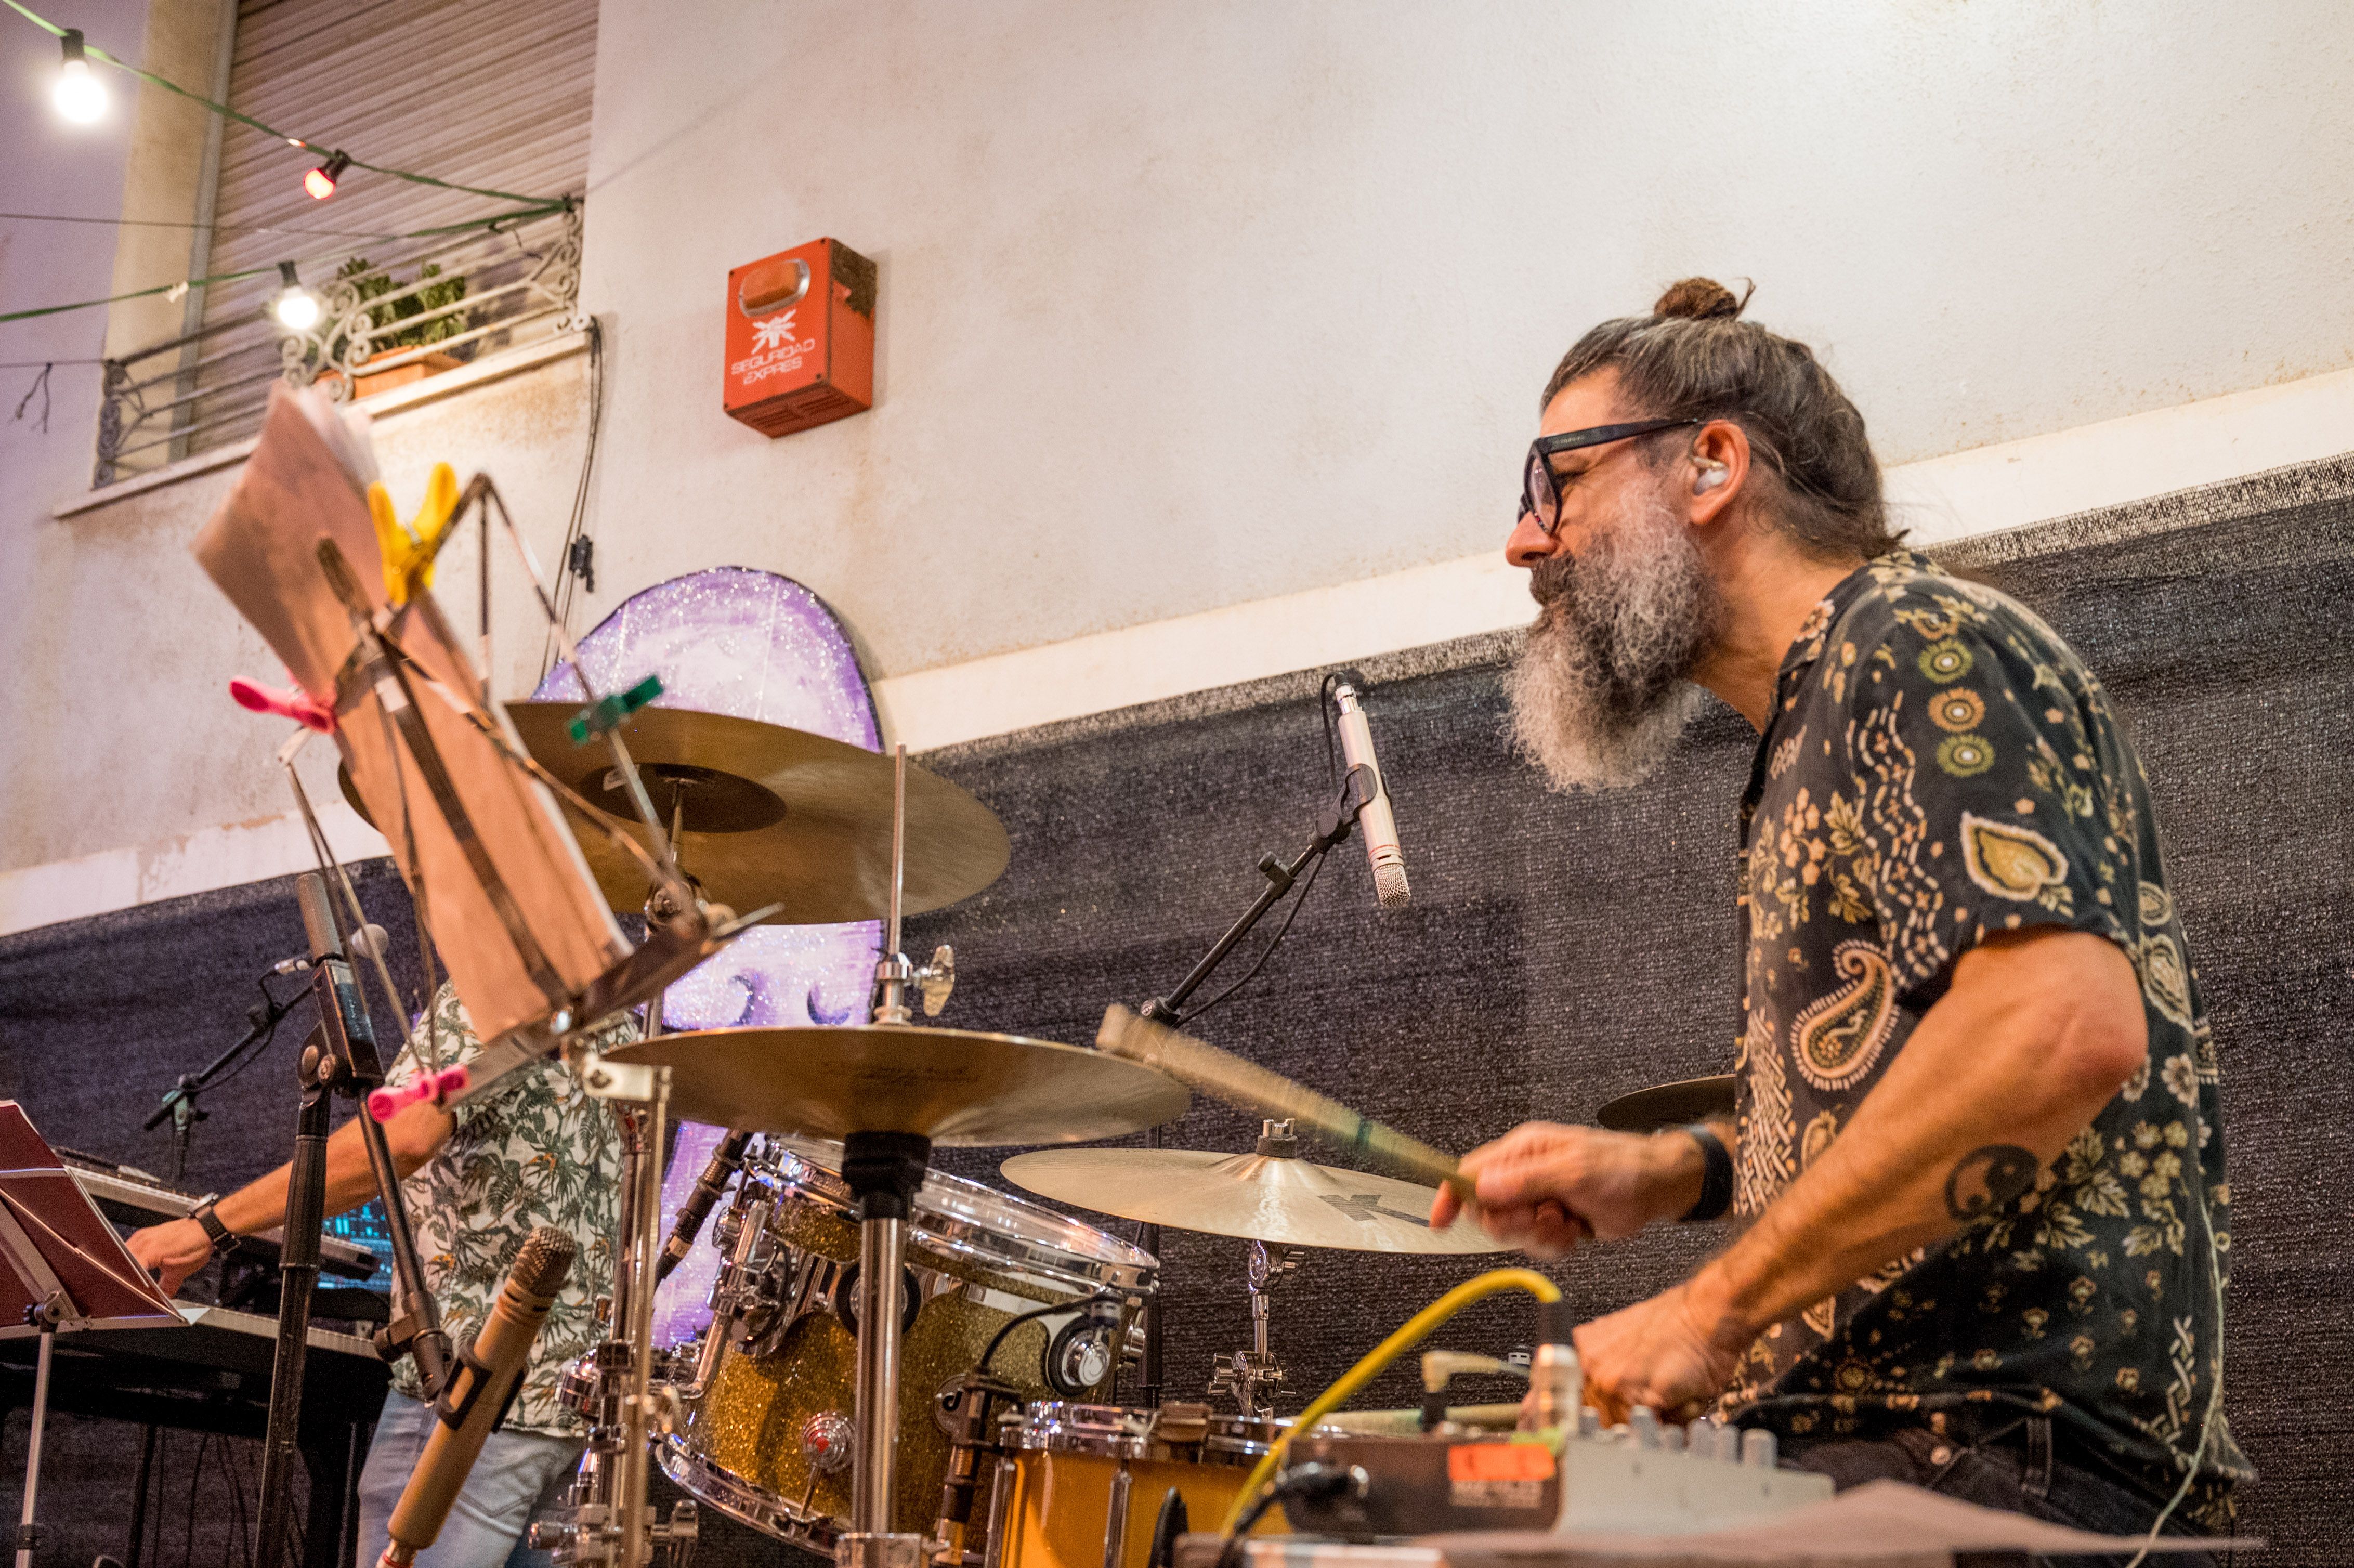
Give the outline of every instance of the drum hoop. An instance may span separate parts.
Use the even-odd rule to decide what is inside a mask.
[[[1172,1444],[1154,1435],[1144,1414],[1128,1407],[1090,1404],[1070,1401],[1035,1401],[1028,1404],[1012,1428],[1013,1446],[1022,1451],[1068,1454],[1131,1460],[1190,1462],[1225,1466],[1254,1463],[1267,1453],[1289,1422],[1233,1416],[1214,1416],[1202,1443]]]
[[[918,1192],[908,1229],[909,1247],[1063,1287],[1079,1297],[1108,1288],[1148,1297],[1157,1289],[1158,1260],[1112,1235],[1009,1194],[945,1172],[931,1171]],[[1053,1243],[998,1231],[978,1217],[941,1209],[936,1200],[960,1195],[965,1188],[1011,1210],[1075,1227],[1128,1256],[1113,1258],[1089,1256]],[[769,1147],[779,1157],[770,1176],[789,1194],[847,1218],[854,1212],[849,1190],[838,1172],[782,1140],[771,1139]]]
[[[672,1481],[699,1500],[747,1526],[790,1544],[830,1554],[842,1524],[832,1515],[799,1505],[740,1478],[704,1456],[689,1449],[682,1437],[671,1434],[656,1448],[657,1459]]]

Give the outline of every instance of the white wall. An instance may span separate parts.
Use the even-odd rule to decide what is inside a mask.
[[[2353,448],[2354,7],[2139,0],[2134,6],[1885,0],[1867,5],[1225,4],[636,4],[601,14],[586,295],[611,334],[610,401],[594,508],[599,588],[577,626],[649,582],[722,562],[786,571],[829,599],[859,638],[889,731],[918,747],[1526,620],[1526,598],[1495,556],[1544,373],[1575,334],[1688,270],[1760,280],[1759,318],[1819,344],[1863,408],[1922,535],[1951,538]],[[275,672],[185,549],[232,474],[225,468],[57,518],[89,473],[96,373],[60,368],[49,435],[0,421],[0,931],[291,869],[303,853],[264,755],[277,732],[228,708],[223,681]],[[726,270],[825,233],[882,263],[880,404],[873,413],[772,443],[718,410]],[[584,441],[585,362],[577,356],[385,420],[387,474],[406,506],[436,457],[492,471],[546,553],[561,532]],[[56,44],[0,16],[0,210],[115,212],[131,119],[69,137],[46,108]],[[111,231],[0,224],[0,309],[108,291]],[[97,352],[102,315],[0,326],[0,360]],[[503,690],[528,683],[539,641],[514,574],[502,581]],[[73,16],[111,48],[136,44],[137,0],[103,0]],[[448,563],[462,595],[471,540]]]
[[[588,296],[620,329],[598,524],[611,590],[721,561],[789,571],[832,600],[886,675],[1479,553],[1499,545],[1535,396],[1558,353],[1596,318],[1646,308],[1661,282],[1692,270],[1759,281],[1755,316],[1821,346],[1896,463],[2354,365],[2354,7],[2227,0],[1822,4],[991,3],[642,5],[604,6],[591,173]],[[727,269],[827,233],[882,262],[881,402],[874,413],[772,442],[720,414],[720,332]]]

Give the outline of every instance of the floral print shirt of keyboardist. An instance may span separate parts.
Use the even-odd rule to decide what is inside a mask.
[[[562,1062],[551,1061],[517,1072],[482,1097],[456,1107],[453,1131],[441,1150],[402,1183],[423,1270],[453,1346],[470,1346],[502,1287],[522,1240],[540,1225],[552,1225],[571,1235],[579,1249],[574,1266],[534,1345],[507,1428],[566,1436],[581,1430],[578,1417],[557,1403],[557,1385],[562,1365],[591,1350],[601,1336],[593,1302],[609,1290],[618,1213],[619,1130],[606,1104],[589,1096]],[[435,1044],[445,1065],[469,1062],[483,1049],[452,989],[445,985],[435,999]],[[395,1387],[411,1398],[423,1398],[414,1361],[404,1357],[392,1371]],[[413,1045],[404,1047],[387,1075],[388,1083],[404,1083],[418,1070]],[[624,1020],[599,1036],[602,1046],[635,1038],[635,1025]]]
[[[2143,770],[2099,683],[2052,630],[2009,599],[1899,551],[1859,567],[1814,609],[1784,662],[1742,812],[1744,1000],[1738,1099],[1737,1213],[1753,1216],[1836,1139],[1968,949],[1988,934],[2046,925],[2101,934],[2126,951],[2139,975],[2150,1043],[2147,1064],[2052,1163],[2035,1173],[1971,1167],[1956,1171],[1947,1201],[1972,1219],[1949,1241],[1899,1260],[1760,1337],[1741,1364],[1727,1404],[1797,1440],[1924,1425],[1967,1441],[2041,1412],[2161,1498],[2171,1494],[2197,1446],[2221,1364],[2215,1266],[2227,1258],[2230,1215],[2213,1044],[2167,877]],[[2252,1474],[2218,1413],[2187,1512],[2218,1523],[2228,1515],[2231,1483]]]

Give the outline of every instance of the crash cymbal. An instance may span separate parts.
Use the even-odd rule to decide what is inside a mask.
[[[885,916],[888,908],[895,759],[814,734],[734,716],[657,706],[640,709],[620,730],[665,827],[683,810],[678,860],[709,898],[743,913],[781,903],[768,924],[832,923]],[[993,812],[964,789],[912,764],[907,769],[904,913],[917,914],[947,906],[983,889],[1002,872],[1009,859],[1008,836]],[[506,710],[529,754],[642,845],[649,842],[605,746],[575,746],[567,727],[581,708],[578,703],[514,703]],[[615,909],[634,914],[645,905],[648,879],[637,860],[567,807],[565,813],[601,891]],[[346,778],[344,793],[358,807]]]
[[[1596,1114],[1597,1124],[1607,1129],[1646,1133],[1710,1118],[1733,1116],[1735,1106],[1735,1077],[1729,1074],[1658,1085],[1628,1094],[1605,1104]]]
[[[1062,1143],[1122,1136],[1182,1117],[1191,1102],[1187,1089],[1156,1070],[1093,1051],[1012,1035],[907,1025],[732,1028],[664,1034],[607,1053],[612,1062],[671,1066],[671,1105],[675,1115],[716,1125],[837,1141],[855,1131],[907,1131],[951,1146]]]
[[[1330,1168],[1294,1157],[1173,1150],[1098,1148],[1034,1151],[1006,1160],[1000,1169],[1008,1179],[1034,1192],[1102,1213],[1172,1228],[1282,1244],[1337,1249],[1429,1254],[1478,1254],[1506,1250],[1467,1218],[1440,1232],[1430,1229],[1426,1221],[1436,1189],[1390,1178]]]

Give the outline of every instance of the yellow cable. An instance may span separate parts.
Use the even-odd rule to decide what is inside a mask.
[[[1562,1294],[1549,1279],[1527,1268],[1510,1267],[1491,1270],[1454,1287],[1410,1319],[1309,1405],[1253,1469],[1221,1524],[1222,1532],[1232,1533],[1252,1500],[1280,1467],[1294,1436],[1310,1431],[1323,1416],[1345,1403],[1390,1364],[1468,1305],[1507,1289],[1523,1289],[1542,1302],[1559,1301]]]

